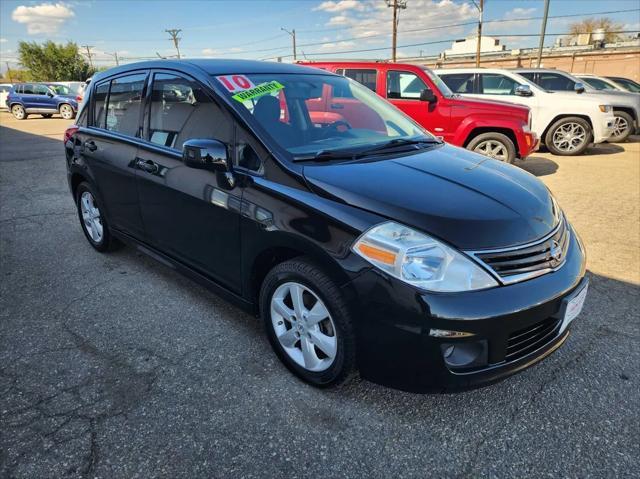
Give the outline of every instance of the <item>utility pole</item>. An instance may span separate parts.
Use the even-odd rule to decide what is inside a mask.
[[[287,33],[292,36],[293,48],[293,57],[294,63],[297,59],[296,42],[296,33],[294,28],[290,31],[282,27],[281,26],[281,30]]]
[[[399,14],[398,9],[407,9],[407,0],[387,0],[387,6],[393,8],[393,15],[392,38],[392,61],[395,62],[396,60],[397,38],[397,32],[399,20]]]
[[[543,20],[541,28],[541,31],[539,45],[537,60],[537,68],[540,68],[545,35],[546,31],[546,27],[550,0],[545,0]]]
[[[81,45],[83,46],[81,47],[86,49],[86,55],[89,61],[91,67],[93,70],[93,64],[92,59],[93,55],[91,51],[92,47],[93,48],[95,47],[88,45]]]
[[[11,72],[8,60],[6,63],[7,71],[7,75],[10,83],[13,83],[13,81],[11,77]]]
[[[165,32],[169,33],[176,49],[177,53],[177,58],[180,59],[181,57],[179,47],[179,43],[181,39],[181,37],[177,37],[181,31],[181,29],[166,29]]]
[[[481,43],[482,34],[483,12],[484,0],[479,0],[479,5],[473,0],[472,0],[474,4],[479,11],[479,20],[477,30],[477,35],[476,56],[476,60],[475,65],[477,69],[480,65]]]
[[[111,56],[114,57],[116,65],[117,66],[119,66],[119,60],[118,53],[117,51],[113,53],[104,52],[106,53],[106,54]]]

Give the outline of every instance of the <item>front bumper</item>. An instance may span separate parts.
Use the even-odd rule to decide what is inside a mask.
[[[583,287],[585,281],[585,255],[574,231],[564,265],[556,271],[524,282],[474,292],[439,294],[419,291],[374,269],[357,277],[348,286],[355,291],[353,307],[357,323],[357,346],[358,364],[362,378],[405,391],[424,392],[465,389],[493,383],[532,365],[549,355],[566,340],[569,330],[556,326],[540,342],[518,354],[510,353],[514,340],[523,331],[533,330],[540,324],[551,324],[560,313],[565,298]],[[445,357],[450,346],[464,343],[473,348],[482,348],[477,361],[462,368],[449,364]],[[474,335],[458,338],[434,337],[429,333],[434,329],[465,332]]]
[[[593,144],[601,143],[605,141],[610,137],[613,132],[614,125],[615,121],[615,117],[612,115],[605,117],[599,124],[595,123],[593,126]]]
[[[528,131],[530,132],[524,132],[517,136],[519,155],[520,159],[524,159],[532,153],[538,149],[540,141],[536,133]]]

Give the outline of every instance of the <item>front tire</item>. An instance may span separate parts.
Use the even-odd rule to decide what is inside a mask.
[[[566,117],[557,121],[550,127],[545,136],[545,145],[552,154],[562,156],[575,156],[583,153],[588,147],[592,140],[593,135],[591,127],[587,121],[579,117]]]
[[[513,163],[516,157],[516,149],[514,144],[509,137],[503,134],[495,132],[489,132],[478,135],[471,140],[467,146],[468,149],[480,154],[508,163]]]
[[[11,107],[11,111],[14,117],[18,120],[25,120],[28,116],[27,112],[26,111],[22,105],[16,104]]]
[[[66,104],[62,104],[59,108],[59,112],[63,119],[68,120],[72,119],[75,117],[75,113],[73,109],[70,105]]]
[[[83,182],[77,187],[76,194],[76,203],[78,215],[82,229],[88,241],[93,248],[100,252],[104,252],[116,249],[121,245],[110,233],[107,221],[101,208],[97,200],[97,196],[92,186],[87,182]]]
[[[632,116],[625,112],[621,111],[614,111],[614,116],[615,118],[614,123],[613,132],[607,142],[611,143],[615,143],[624,142],[631,134],[633,130],[633,126],[634,122]]]
[[[274,267],[267,275],[261,288],[259,303],[261,314],[270,343],[276,354],[288,369],[303,380],[317,387],[329,387],[342,383],[351,376],[355,369],[355,340],[353,324],[346,304],[338,287],[322,270],[308,260],[301,258],[284,262]]]

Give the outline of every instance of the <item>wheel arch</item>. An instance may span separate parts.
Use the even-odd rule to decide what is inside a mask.
[[[476,137],[481,134],[488,133],[498,133],[503,134],[509,138],[512,142],[516,151],[516,157],[520,157],[520,151],[517,139],[515,134],[513,130],[509,128],[503,127],[485,126],[477,127],[470,131],[462,146],[466,148],[469,143]]]

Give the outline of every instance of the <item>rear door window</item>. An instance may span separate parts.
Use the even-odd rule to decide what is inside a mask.
[[[374,69],[339,69],[337,73],[352,79],[362,84],[371,90],[376,92],[377,84],[377,71]],[[344,88],[344,93],[350,92],[348,88]],[[333,96],[338,96],[335,91]]]
[[[22,94],[34,94],[34,85],[30,84],[24,84],[22,88]]]
[[[140,125],[140,117],[143,93],[145,83],[147,75],[142,73],[117,78],[112,80],[107,103],[106,130],[117,132],[129,136],[135,137],[138,133]]]
[[[423,80],[413,73],[409,72],[393,71],[389,71],[387,74],[387,98],[394,99],[420,100],[421,91],[427,88],[427,87]]]
[[[445,74],[441,75],[441,78],[453,93],[464,94],[473,94],[474,92],[475,74],[471,73],[457,73],[453,74]]]

